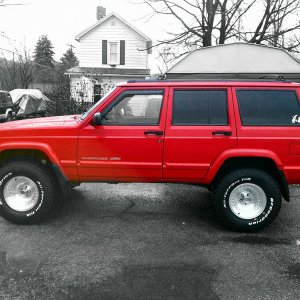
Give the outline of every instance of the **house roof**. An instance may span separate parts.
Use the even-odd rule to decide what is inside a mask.
[[[86,74],[88,75],[93,74],[111,76],[129,76],[127,77],[134,76],[145,76],[145,77],[150,75],[150,69],[138,69],[118,68],[102,68],[82,67],[77,66],[67,70],[64,75],[77,75]]]
[[[296,74],[300,74],[300,62],[291,55],[282,49],[273,47],[253,44],[241,43],[235,43],[229,44],[202,48],[194,51],[188,54],[171,68],[166,74],[233,74],[231,73],[239,74],[243,73],[250,74],[255,73]]]
[[[112,17],[114,17],[118,19],[130,28],[137,33],[147,41],[151,41],[151,39],[150,38],[135,27],[133,26],[124,19],[115,13],[111,13],[106,16],[102,18],[97,22],[91,26],[87,28],[78,34],[75,38],[78,41],[86,34],[98,26],[99,26],[106,21]]]

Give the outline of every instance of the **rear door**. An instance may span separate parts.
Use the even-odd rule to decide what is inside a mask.
[[[165,179],[184,181],[191,181],[200,182],[205,176],[215,158],[224,150],[234,147],[237,143],[235,120],[234,119],[232,97],[231,89],[226,87],[210,88],[188,88],[184,87],[175,87],[170,89],[170,105],[168,109],[168,114],[165,135],[164,158],[163,170]]]

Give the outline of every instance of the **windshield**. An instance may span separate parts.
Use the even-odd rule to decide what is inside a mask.
[[[87,111],[82,114],[79,119],[80,120],[82,121],[83,120],[89,115],[91,111],[92,111],[105,100],[107,99],[107,97],[115,91],[116,87],[114,88],[107,93],[97,102]]]

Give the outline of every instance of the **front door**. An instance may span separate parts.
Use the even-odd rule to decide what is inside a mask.
[[[214,159],[223,151],[229,148],[233,147],[237,144],[235,120],[234,119],[231,89],[225,87],[211,88],[195,88],[178,87],[170,89],[170,99],[171,101],[166,125],[164,151],[164,176],[166,180],[201,182],[207,173]]]
[[[162,178],[162,162],[165,122],[167,89],[132,90],[128,89],[122,91],[116,99],[101,110],[102,122],[99,126],[88,124],[80,130],[78,146],[78,151],[79,173],[81,180],[123,181],[130,181],[130,177],[134,181],[146,179],[155,181]]]

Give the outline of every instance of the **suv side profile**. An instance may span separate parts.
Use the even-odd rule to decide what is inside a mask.
[[[212,191],[213,204],[221,222],[233,230],[252,232],[262,229],[271,223],[279,213],[282,199],[289,201],[288,184],[300,183],[300,85],[296,83],[272,81],[150,81],[131,81],[119,85],[81,116],[53,117],[7,123],[0,125],[0,214],[7,220],[20,224],[30,224],[40,222],[50,210],[54,199],[69,195],[70,187],[83,182],[139,182],[186,183],[204,186]]]
[[[8,91],[0,91],[0,121],[11,121],[13,118],[15,114],[14,111],[14,107],[12,99]]]

